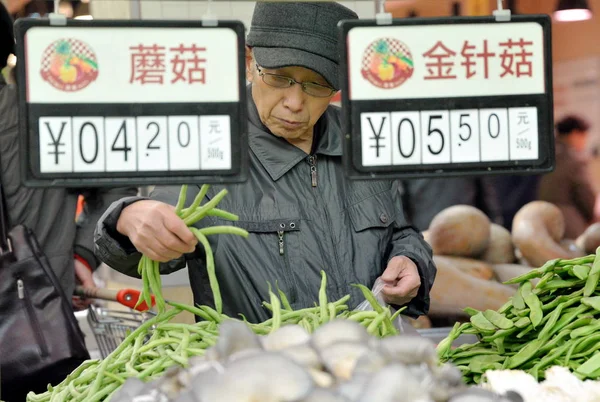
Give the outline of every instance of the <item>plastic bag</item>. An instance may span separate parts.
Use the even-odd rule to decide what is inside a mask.
[[[396,312],[396,309],[392,307],[387,303],[384,300],[382,293],[382,291],[385,286],[385,282],[379,277],[375,282],[371,291],[379,304],[384,307],[389,307],[392,315]],[[400,314],[393,322],[394,327],[402,334],[407,335],[415,335],[420,336],[416,329]],[[357,306],[354,310],[361,311],[370,311],[374,310],[368,300],[365,300]]]

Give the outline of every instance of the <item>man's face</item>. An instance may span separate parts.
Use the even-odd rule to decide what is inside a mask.
[[[305,83],[312,82],[326,87],[330,87],[324,78],[314,71],[301,67],[288,67],[275,70],[265,69],[258,66],[249,50],[246,59],[247,78],[252,84],[252,95],[262,122],[273,134],[292,141],[312,138],[314,126],[327,108],[334,93],[325,97],[315,97],[304,92],[301,86],[296,84],[286,88],[277,88],[265,83],[261,74],[274,74],[291,78],[298,82]]]

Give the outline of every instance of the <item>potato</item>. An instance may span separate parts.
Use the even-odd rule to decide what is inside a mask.
[[[490,239],[490,222],[487,216],[481,211],[474,207],[463,205],[458,205],[447,208],[439,213],[432,221],[429,230],[429,243],[432,247],[434,254],[438,255],[472,257],[478,257],[485,251],[488,246]]]

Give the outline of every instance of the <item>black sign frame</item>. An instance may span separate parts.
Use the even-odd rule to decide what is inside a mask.
[[[22,182],[26,187],[55,187],[72,188],[76,187],[137,186],[160,185],[239,183],[247,181],[249,166],[247,104],[245,72],[245,28],[242,22],[234,20],[195,21],[119,20],[67,20],[65,25],[55,25],[59,27],[84,28],[192,28],[197,29],[228,28],[235,32],[237,37],[239,102],[209,103],[111,103],[89,104],[35,104],[27,103],[26,90],[26,55],[24,46],[17,46],[17,59],[21,61],[17,66],[19,104],[20,158]],[[40,173],[39,124],[38,120],[40,116],[98,117],[134,117],[165,115],[230,115],[231,149],[231,170],[169,171],[93,172],[63,173]],[[18,43],[23,43],[27,31],[34,27],[53,27],[49,19],[24,18],[15,21],[15,32]]]
[[[494,16],[393,19],[391,24],[379,25],[375,19],[367,20],[347,20],[339,23],[340,65],[340,82],[342,103],[343,151],[343,163],[347,178],[355,180],[406,179],[496,175],[523,175],[548,173],[554,170],[555,161],[552,65],[551,18],[547,15],[513,15],[509,22],[498,22]],[[543,28],[544,44],[545,94],[497,96],[442,98],[367,100],[349,100],[349,85],[348,34],[351,29],[361,27],[378,27],[469,24],[505,24],[531,22],[538,23]],[[506,107],[506,103],[519,98],[521,107],[538,106],[538,160],[534,162],[521,160],[513,161],[489,162],[380,166],[362,166],[361,125],[361,113],[371,112],[420,111],[499,108]]]

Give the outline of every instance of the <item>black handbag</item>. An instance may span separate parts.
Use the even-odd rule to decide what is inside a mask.
[[[73,311],[70,300],[63,290],[32,230],[22,225],[17,225],[8,231],[10,225],[4,191],[0,181],[0,377],[0,398],[19,386],[40,388],[39,383],[51,379],[56,379],[56,374],[67,367],[71,369],[90,357],[85,345],[84,337]]]

